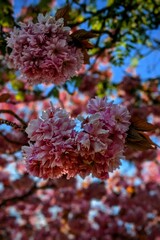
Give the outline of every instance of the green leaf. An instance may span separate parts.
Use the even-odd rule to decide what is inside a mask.
[[[57,87],[54,87],[52,91],[52,95],[56,98],[59,98],[59,91]]]
[[[114,2],[114,0],[108,0],[107,5],[109,8]]]
[[[13,27],[14,23],[14,19],[12,15],[13,15],[13,11],[12,6],[9,0],[5,0],[7,1],[0,1],[0,25],[4,27]]]
[[[15,79],[14,78],[11,82],[11,84],[14,90],[20,90],[24,88],[24,83],[19,80]]]
[[[23,101],[25,97],[24,94],[24,92],[18,92],[15,97],[16,100],[19,101]]]
[[[130,63],[131,67],[136,68],[138,65],[139,61],[137,57],[135,57],[131,59],[131,65]]]

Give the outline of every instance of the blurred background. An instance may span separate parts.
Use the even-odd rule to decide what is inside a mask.
[[[27,173],[20,147],[27,144],[28,139],[24,130],[30,120],[41,116],[42,111],[48,108],[51,102],[57,107],[65,108],[70,113],[72,117],[76,117],[80,114],[86,114],[86,106],[89,99],[96,96],[101,98],[106,96],[111,101],[125,105],[134,116],[138,116],[153,124],[158,128],[147,135],[158,145],[160,145],[160,72],[159,64],[160,56],[160,1],[142,0],[125,1],[115,0],[73,0],[69,1],[49,0],[34,1],[30,0],[0,1],[0,119],[0,233],[0,239],[9,240],[42,240],[63,240],[67,239],[86,240],[117,240],[126,239],[141,240],[160,239],[160,149],[144,149],[140,151],[132,148],[125,148],[124,158],[121,162],[121,168],[109,174],[109,178],[103,181],[89,175],[84,179],[78,176],[67,180],[65,175],[58,179],[46,180],[31,176]],[[31,86],[21,76],[20,72],[8,67],[7,60],[8,49],[6,45],[6,39],[15,26],[18,27],[18,22],[26,22],[31,19],[34,23],[39,13],[50,13],[53,17],[57,10],[66,4],[71,4],[68,24],[73,32],[78,29],[90,30],[98,35],[90,41],[94,47],[88,51],[90,58],[90,63],[84,65],[77,75],[62,85],[58,86],[53,84],[38,84]]]

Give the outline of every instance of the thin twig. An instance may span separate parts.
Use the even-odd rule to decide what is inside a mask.
[[[17,129],[21,131],[24,131],[26,126],[21,126],[13,122],[9,121],[5,119],[1,119],[0,117],[0,125],[5,124],[14,128],[15,129]]]
[[[13,116],[18,120],[20,121],[18,122],[21,122],[26,128],[27,125],[25,121],[16,114],[11,110],[5,110],[1,109],[0,112],[1,113],[5,113],[9,114]]]
[[[3,200],[0,204],[0,208],[3,207],[7,204],[11,202],[11,204],[16,202],[19,201],[25,200],[25,198],[26,198],[33,194],[37,191],[43,189],[41,190],[45,189],[52,188],[50,189],[56,188],[56,185],[52,185],[50,186],[46,185],[41,187],[37,187],[35,183],[27,192],[22,194],[23,195],[18,196],[14,196]]]
[[[5,135],[0,132],[0,136],[4,138],[4,140],[10,143],[18,145],[22,145],[22,143],[14,140],[12,140]]]

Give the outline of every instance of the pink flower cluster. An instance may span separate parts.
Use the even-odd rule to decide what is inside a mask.
[[[130,123],[130,115],[126,107],[120,105],[116,105],[112,103],[108,103],[106,98],[100,99],[97,97],[89,101],[87,106],[88,116],[84,118],[80,116],[78,119],[72,119],[66,111],[60,108],[56,109],[52,107],[43,113],[42,117],[31,121],[27,127],[26,131],[30,140],[29,145],[22,148],[25,158],[28,171],[32,174],[44,178],[55,178],[64,175],[68,178],[73,177],[78,174],[83,177],[84,177],[92,173],[92,175],[101,179],[105,179],[108,177],[108,173],[119,167],[120,163],[120,160],[123,156],[125,140]],[[79,119],[81,127],[77,131],[76,123]]]
[[[22,74],[30,83],[35,84],[44,82],[45,83],[52,83],[59,84],[63,83],[67,80],[74,76],[80,69],[83,63],[83,55],[80,49],[76,47],[71,44],[70,29],[69,27],[64,26],[64,22],[63,18],[56,20],[48,15],[44,16],[41,14],[39,14],[37,24],[30,21],[27,23],[20,23],[20,28],[14,28],[13,32],[11,32],[10,38],[7,39],[8,47],[12,50],[10,55],[7,56],[7,59],[10,66],[20,71]]]

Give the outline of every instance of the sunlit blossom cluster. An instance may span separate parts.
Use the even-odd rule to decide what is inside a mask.
[[[7,56],[7,60],[10,66],[20,71],[25,79],[32,84],[43,83],[51,83],[60,84],[64,82],[72,77],[77,74],[77,71],[79,71],[83,63],[83,55],[80,49],[73,45],[70,35],[70,28],[65,26],[64,25],[64,19],[60,18],[57,20],[53,17],[46,15],[39,14],[37,24],[30,21],[26,23],[20,23],[20,28],[16,28],[11,32],[10,36],[7,40],[7,46],[11,49],[11,53]]]
[[[106,98],[101,99],[97,97],[88,101],[87,110],[88,115],[84,119],[81,115],[76,119],[71,118],[67,112],[63,109],[52,107],[43,113],[41,118],[35,119],[30,122],[26,130],[29,138],[29,146],[23,146],[23,151],[28,171],[33,175],[44,178],[55,178],[64,175],[68,178],[73,177],[78,174],[83,177],[84,177],[92,173],[92,175],[101,179],[105,179],[109,176],[107,174],[120,166],[120,160],[123,156],[125,140],[130,123],[130,115],[125,106],[108,103]],[[79,128],[75,126],[77,121],[81,122]]]

